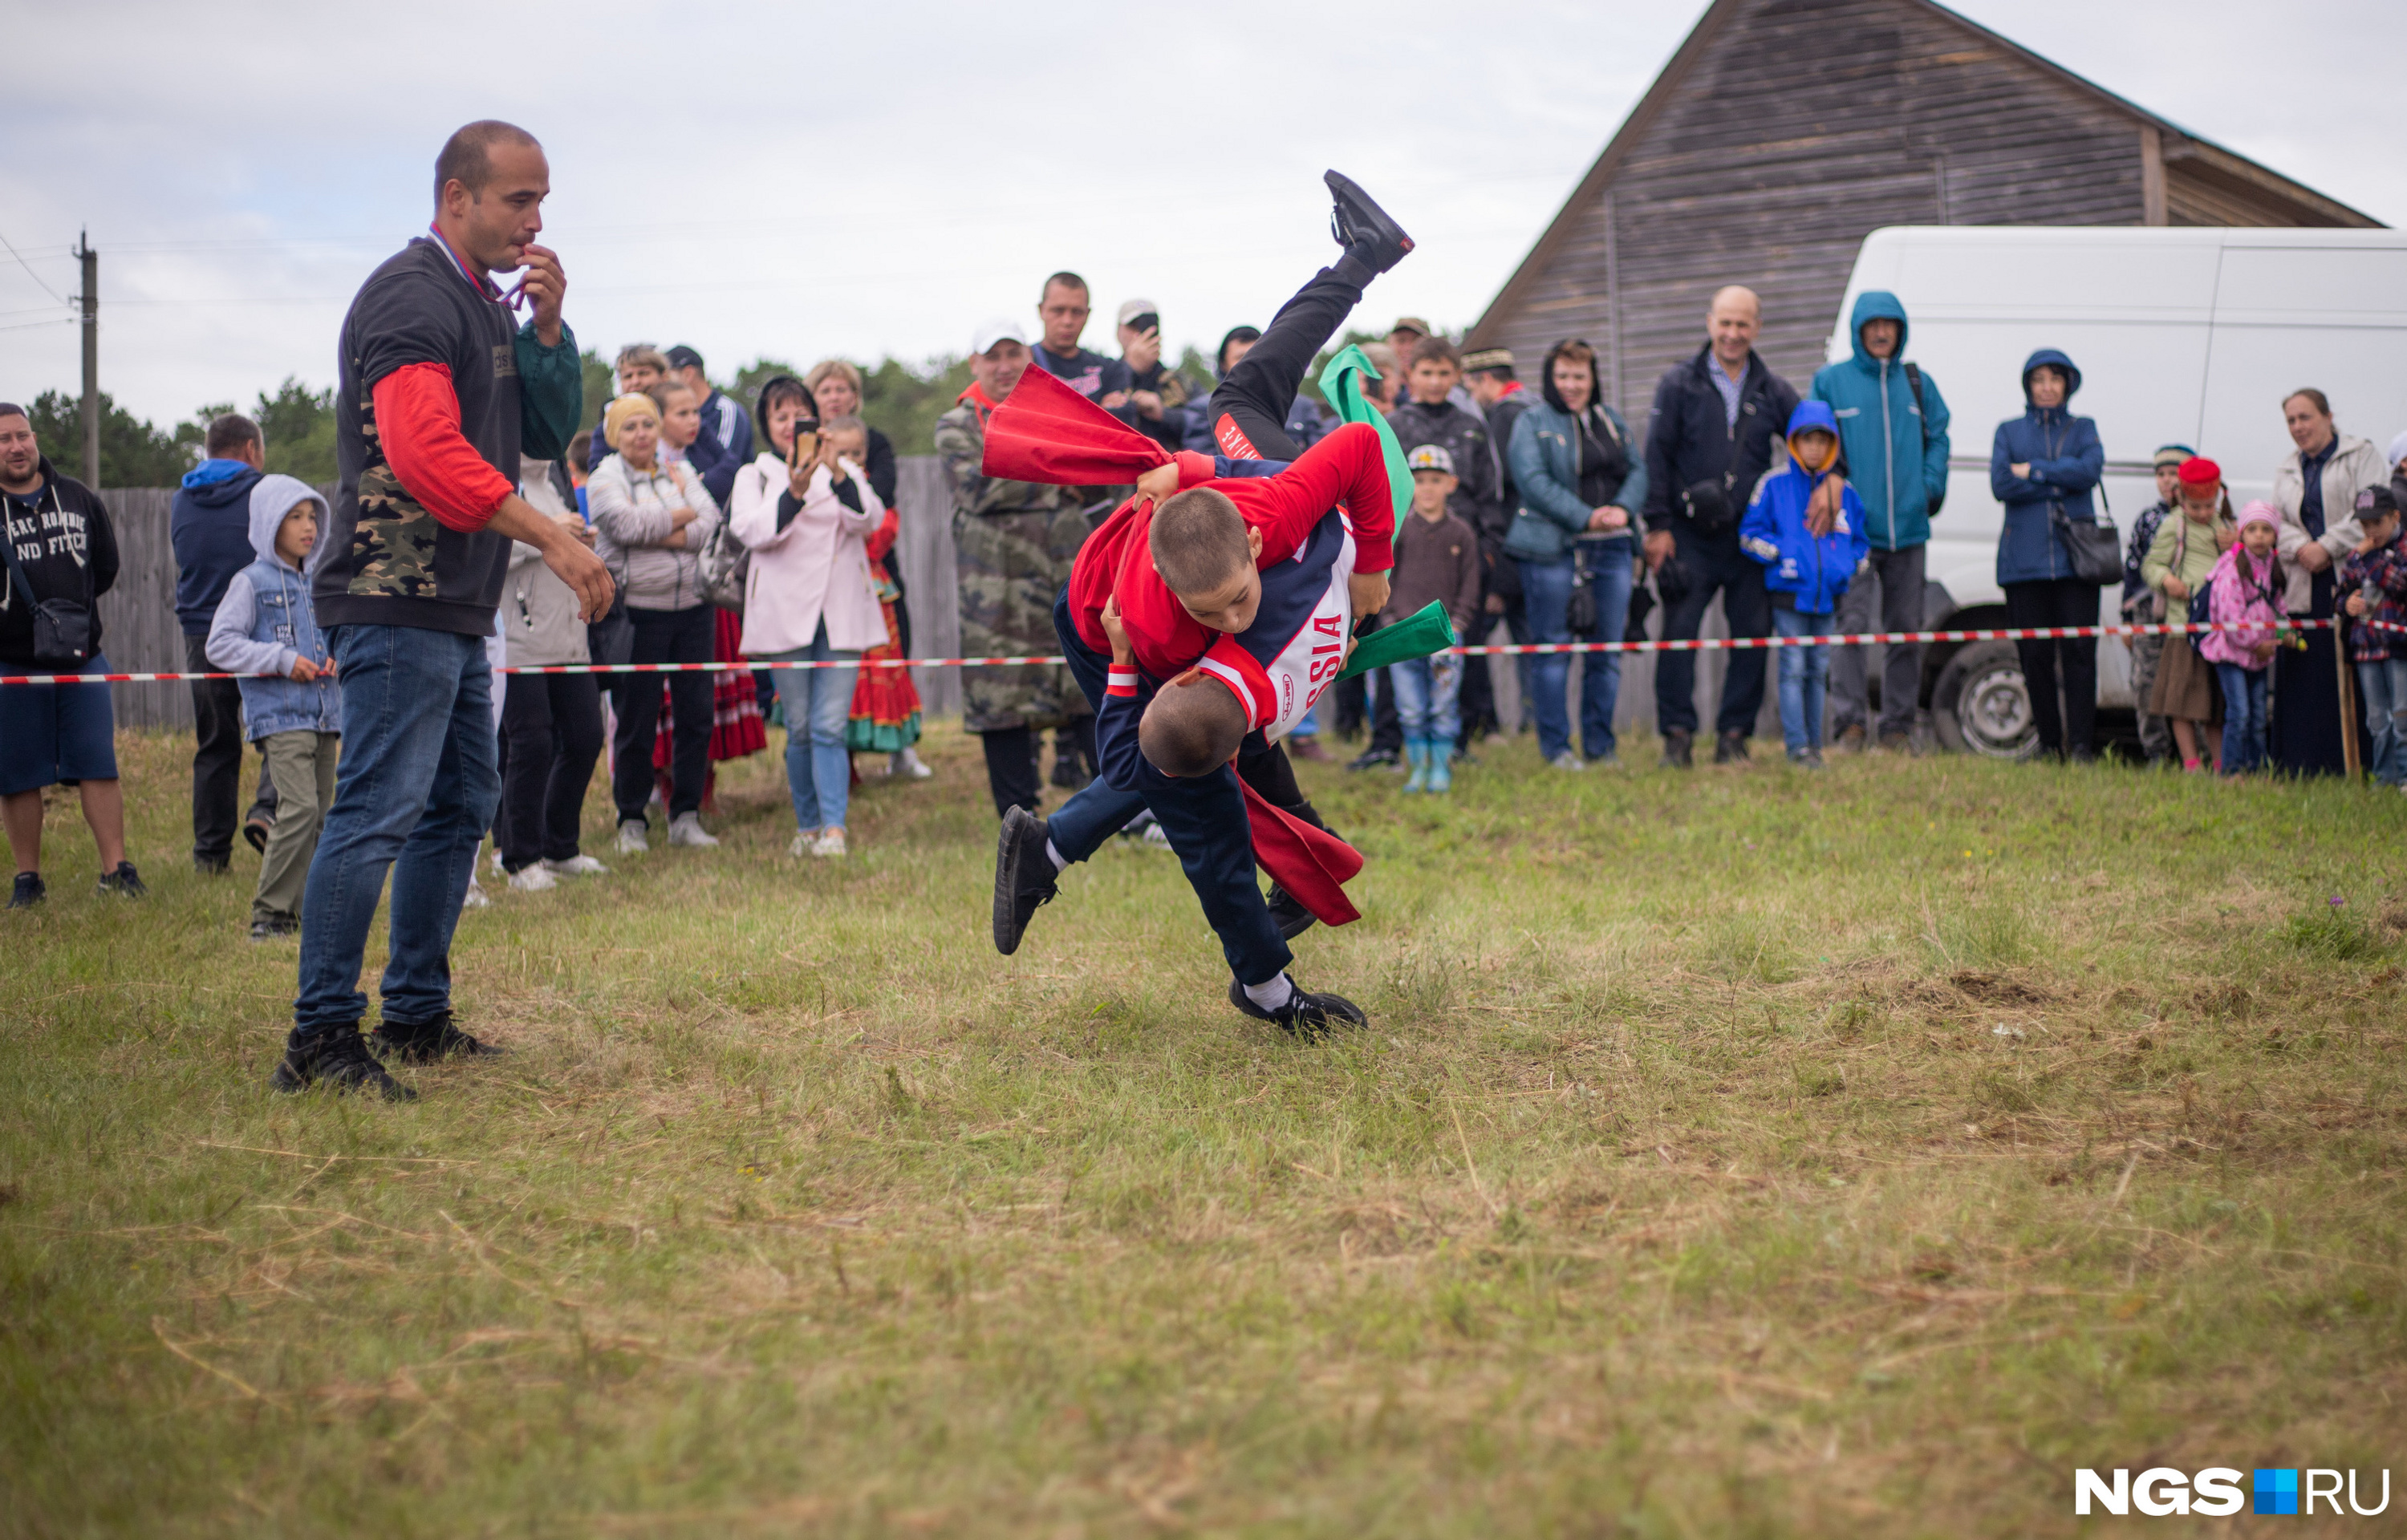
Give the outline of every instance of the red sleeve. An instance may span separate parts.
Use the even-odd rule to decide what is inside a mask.
[[[865,540],[866,555],[872,563],[882,562],[894,545],[899,535],[899,509],[889,507],[882,522]]]
[[[386,374],[372,389],[377,432],[386,459],[406,490],[445,527],[470,533],[481,530],[515,487],[509,479],[487,462],[461,432],[459,405],[449,367],[440,363],[420,361]]]
[[[1234,502],[1248,524],[1261,530],[1265,545],[1259,564],[1267,565],[1291,557],[1332,507],[1345,503],[1357,543],[1357,572],[1382,572],[1392,568],[1395,516],[1382,442],[1369,424],[1346,424],[1315,445],[1287,470],[1271,478],[1235,478],[1213,483]]]

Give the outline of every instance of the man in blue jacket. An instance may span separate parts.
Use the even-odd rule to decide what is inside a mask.
[[[1930,517],[1940,510],[1946,489],[1949,412],[1937,386],[1914,364],[1901,361],[1907,340],[1907,314],[1895,293],[1870,290],[1858,297],[1849,320],[1855,348],[1849,360],[1824,365],[1813,377],[1808,395],[1833,407],[1844,462],[1864,511],[1870,545],[1869,573],[1849,586],[1834,625],[1840,634],[1872,631],[1876,602],[1879,630],[1916,631],[1924,627],[1925,560]],[[1884,749],[1911,750],[1918,699],[1922,647],[1917,643],[1896,643],[1887,646],[1877,741]],[[1866,654],[1861,646],[1842,646],[1832,661],[1830,685],[1839,747],[1861,749],[1869,726]]]
[[[209,422],[203,443],[207,459],[184,476],[171,508],[171,544],[178,565],[176,602],[189,671],[212,671],[205,653],[207,631],[232,578],[256,558],[250,542],[249,494],[263,473],[263,435],[256,423],[241,414],[226,413]],[[229,870],[245,742],[238,685],[231,679],[191,682],[196,733],[192,787],[193,865],[202,874],[221,874]],[[276,796],[263,763],[256,799],[242,822],[243,832],[254,848],[263,850],[274,822]]]

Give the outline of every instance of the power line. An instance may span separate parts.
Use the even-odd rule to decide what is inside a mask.
[[[48,285],[7,239],[4,235],[0,235],[0,247],[5,247],[9,253],[35,281],[63,305],[70,303],[65,296],[60,294]]]

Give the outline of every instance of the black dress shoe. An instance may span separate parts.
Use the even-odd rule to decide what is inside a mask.
[[[245,821],[242,829],[243,838],[255,851],[263,854],[274,827],[274,815],[262,812],[253,812]]]
[[[1006,812],[999,834],[992,912],[992,937],[999,953],[1007,956],[1015,953],[1036,909],[1057,896],[1056,871],[1047,851],[1048,828],[1047,821],[1016,805]]]
[[[1332,197],[1332,233],[1351,257],[1374,274],[1386,273],[1415,248],[1415,243],[1400,225],[1356,184],[1332,169],[1324,173],[1324,180]]]
[[[1291,992],[1288,1002],[1276,1010],[1266,1010],[1251,1002],[1241,984],[1232,978],[1229,993],[1230,1002],[1247,1017],[1275,1024],[1290,1035],[1309,1041],[1325,1038],[1334,1025],[1368,1026],[1368,1016],[1351,1001],[1332,994],[1309,994],[1295,986],[1289,976]]]

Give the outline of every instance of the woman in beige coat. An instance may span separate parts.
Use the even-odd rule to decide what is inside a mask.
[[[2282,515],[2276,547],[2287,576],[2286,609],[2290,615],[2328,618],[2335,615],[2335,568],[2362,539],[2354,513],[2355,495],[2364,487],[2386,485],[2389,476],[2379,451],[2366,440],[2338,432],[2330,403],[2322,390],[2302,388],[2282,403],[2286,424],[2296,447],[2274,473],[2272,501]],[[2344,720],[2339,690],[2334,633],[2327,629],[2304,631],[2305,650],[2285,647],[2274,657],[2270,749],[2273,764],[2293,774],[2343,773],[2345,768],[2343,733],[2357,730],[2354,720]]]

